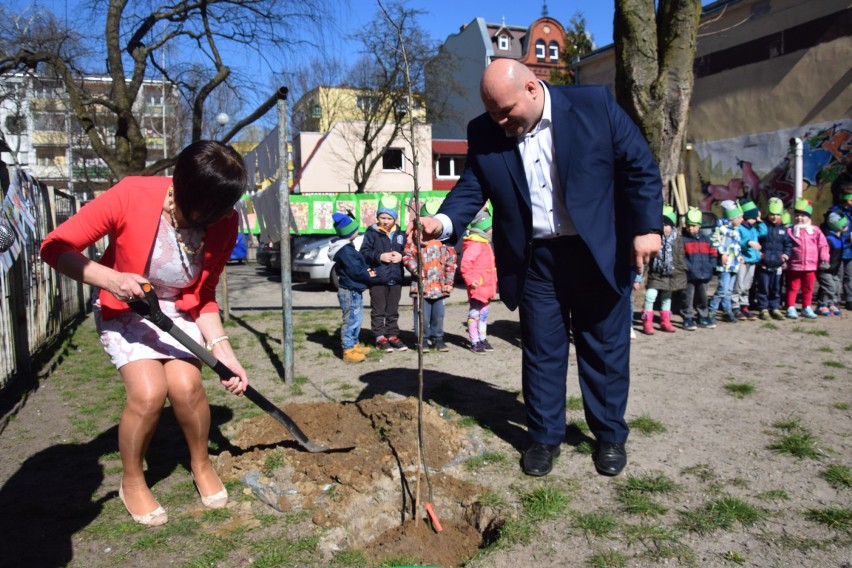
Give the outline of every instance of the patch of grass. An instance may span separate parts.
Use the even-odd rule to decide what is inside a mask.
[[[390,556],[383,558],[380,564],[377,565],[380,567],[390,567],[411,566],[415,566],[419,564],[419,559],[415,556],[396,555],[398,556]]]
[[[504,507],[506,504],[505,500],[499,495],[492,491],[485,491],[479,496],[478,501],[481,505],[498,509]]]
[[[625,490],[633,492],[658,493],[669,493],[679,490],[680,486],[662,474],[654,475],[635,476],[629,475],[626,479],[624,485]]]
[[[777,437],[776,441],[769,445],[768,448],[783,454],[788,454],[798,458],[810,458],[817,459],[824,453],[818,448],[817,439],[804,427],[803,427],[798,419],[787,419],[773,424],[774,427],[785,433]]]
[[[619,494],[618,499],[624,511],[630,514],[646,516],[660,516],[665,514],[668,510],[668,508],[654,500],[648,495],[644,493],[631,491],[624,491]]]
[[[315,553],[319,537],[315,536],[307,537],[294,541],[289,541],[277,536],[252,542],[251,547],[255,560],[252,568],[276,568],[280,566],[288,566],[300,564],[297,560],[306,553]]]
[[[581,529],[587,537],[590,534],[597,537],[604,537],[611,533],[616,526],[616,521],[612,514],[604,513],[576,513],[574,516],[574,524],[575,528]]]
[[[457,425],[464,428],[469,428],[478,425],[478,421],[475,417],[471,416],[461,416],[456,422]]]
[[[668,509],[663,505],[655,501],[649,494],[656,493],[668,493],[678,490],[679,486],[671,480],[663,475],[646,475],[641,477],[628,476],[625,481],[619,488],[618,499],[624,511],[633,514],[648,516],[657,516],[665,514]]]
[[[501,465],[506,463],[510,460],[505,454],[498,452],[485,452],[484,454],[475,457],[465,462],[464,467],[469,471],[475,471],[492,464],[496,464]]]
[[[780,534],[764,533],[757,535],[758,539],[773,546],[780,546],[785,549],[790,550],[796,550],[803,553],[816,549],[819,550],[827,548],[831,541],[826,542],[804,537],[796,537],[789,534],[786,531]]]
[[[566,404],[566,411],[576,411],[583,410],[583,400],[581,396],[572,396],[567,397]]]
[[[292,395],[297,396],[303,394],[303,387],[308,381],[308,377],[301,375],[297,375],[293,378],[293,382],[290,386],[290,391]]]
[[[824,380],[828,380],[830,381],[835,380],[836,377],[833,375],[823,375],[822,378]]]
[[[804,328],[800,325],[795,325],[792,330],[793,332],[798,333],[807,334],[817,336],[828,336],[829,334],[827,330],[819,328],[809,329]]]
[[[565,492],[558,488],[552,487],[540,487],[529,493],[523,495],[521,499],[526,515],[531,519],[535,521],[553,518],[560,516],[565,512],[570,501],[570,497]]]
[[[593,555],[586,560],[586,565],[592,568],[622,568],[627,566],[628,560],[627,556],[621,552],[609,550],[611,551],[600,552]]]
[[[833,407],[838,410],[849,410],[850,408],[850,404],[848,403],[834,403]]]
[[[719,529],[727,529],[738,523],[744,526],[749,526],[766,517],[765,512],[735,497],[725,497],[708,502],[700,509],[692,511],[681,511],[678,527],[684,530],[702,535],[708,534]]]
[[[226,508],[219,509],[205,509],[202,515],[202,520],[209,522],[220,522],[228,520],[232,518],[231,512]]]
[[[709,482],[715,480],[717,476],[712,468],[709,464],[696,464],[695,466],[691,466],[683,469],[681,474],[693,475],[703,482]]]
[[[745,556],[738,552],[731,550],[721,553],[721,558],[729,562],[732,562],[738,565],[744,565],[746,560]]]
[[[852,487],[852,468],[843,464],[832,464],[821,473],[821,475],[824,479],[835,488],[848,488]]]
[[[762,328],[770,330],[775,330],[779,329],[778,325],[774,323],[770,322],[767,322],[761,325]]]
[[[754,394],[755,388],[751,383],[729,383],[724,385],[725,390],[735,398],[742,399],[749,395]]]
[[[284,460],[282,452],[273,449],[266,457],[262,471],[264,476],[271,477],[276,469],[282,466]]]
[[[365,568],[369,566],[369,562],[363,551],[342,551],[334,556],[333,560],[334,566],[342,566],[356,568]]]
[[[842,369],[846,369],[847,367],[843,362],[836,360],[827,360],[823,362],[823,365],[826,366],[833,368]]]
[[[673,559],[679,561],[680,564],[686,566],[698,566],[694,551],[688,546],[679,542],[661,542],[656,543],[641,555],[658,563],[668,563],[667,561]]]
[[[527,544],[531,542],[536,532],[533,522],[529,519],[510,519],[506,520],[499,529],[499,539],[494,543],[498,547],[512,547],[521,544]]]
[[[848,531],[852,530],[852,510],[845,508],[828,508],[826,509],[809,509],[804,513],[804,517],[808,520],[824,524],[832,529]]]
[[[833,352],[833,349],[829,346],[822,346],[817,349],[818,352],[831,353]]]
[[[790,499],[790,497],[786,490],[770,490],[763,492],[759,493],[755,498],[766,501],[786,501]]]
[[[677,534],[675,530],[658,524],[649,524],[643,523],[638,525],[630,524],[626,524],[622,527],[623,533],[629,546],[640,543],[646,546],[652,545],[657,546],[662,542],[673,542],[677,541]]]
[[[585,420],[581,419],[577,419],[572,421],[568,424],[568,428],[573,427],[585,434],[590,434],[590,428]]]
[[[852,344],[850,344],[846,346],[844,348],[845,351],[852,351]]]
[[[644,414],[628,422],[631,429],[644,435],[650,435],[665,432],[667,429],[663,423],[652,418],[648,415]]]
[[[584,455],[592,455],[594,452],[594,448],[593,444],[587,441],[584,441],[576,446],[575,451],[576,453]]]

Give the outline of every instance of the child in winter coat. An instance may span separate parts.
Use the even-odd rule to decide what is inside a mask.
[[[353,242],[358,233],[358,223],[351,217],[342,213],[334,213],[333,218],[335,231],[338,236],[329,246],[329,258],[334,261],[339,280],[338,298],[342,312],[341,339],[342,357],[345,362],[362,362],[365,358],[365,354],[370,351],[369,347],[361,347],[358,341],[361,327],[363,303],[362,293],[375,277],[375,273],[368,269],[363,257],[355,248]]]
[[[786,273],[788,285],[787,296],[787,309],[786,318],[797,319],[798,315],[795,305],[798,292],[802,291],[803,316],[812,319],[817,317],[812,305],[814,283],[816,279],[816,272],[818,268],[826,269],[829,265],[829,256],[828,245],[824,235],[811,221],[813,210],[812,203],[805,199],[800,199],[795,202],[794,213],[795,225],[787,230],[791,241],[791,253],[788,261]]]
[[[753,201],[745,201],[740,204],[743,214],[743,221],[737,228],[740,233],[740,240],[743,260],[738,269],[732,294],[732,304],[734,313],[738,320],[755,320],[758,316],[749,310],[751,289],[754,282],[756,268],[761,258],[759,236],[761,222],[759,209]]]
[[[487,320],[491,301],[497,294],[497,274],[491,241],[493,218],[487,214],[475,218],[463,240],[462,259],[460,267],[461,273],[466,285],[469,303],[469,311],[467,321],[471,349],[474,353],[481,354],[493,349],[487,338]]]
[[[410,289],[410,296],[413,300],[414,329],[424,351],[434,348],[438,351],[445,352],[449,350],[444,340],[444,300],[453,291],[457,256],[455,250],[438,240],[430,240],[422,243],[422,269],[418,270],[418,258],[416,246],[413,242],[406,245],[403,256],[403,264],[413,277]],[[423,338],[419,334],[419,321],[418,280],[422,280],[423,294]],[[428,200],[421,209],[421,215],[434,215],[438,210],[440,203],[436,200]]]
[[[643,314],[643,332],[649,335],[654,335],[653,321],[654,313],[653,309],[656,299],[660,297],[660,330],[666,332],[676,332],[671,322],[671,311],[672,293],[687,287],[687,283],[683,251],[683,242],[678,239],[678,232],[675,227],[676,215],[673,209],[669,206],[663,206],[663,232],[661,249],[651,262],[648,273]]]
[[[691,207],[687,213],[685,234],[681,236],[682,245],[684,253],[687,282],[685,298],[685,306],[683,312],[685,330],[692,331],[698,327],[707,328],[715,327],[709,320],[707,287],[715,272],[718,254],[711,242],[709,237],[701,233],[700,229],[703,221],[703,216],[699,208]],[[697,327],[695,318],[696,312],[698,316]]]
[[[719,274],[719,282],[716,290],[710,302],[710,324],[715,326],[715,316],[720,304],[725,314],[725,322],[734,323],[738,321],[732,309],[731,294],[739,267],[742,262],[741,247],[740,241],[741,235],[737,228],[743,222],[743,213],[741,209],[734,201],[726,200],[721,203],[724,213],[724,217],[717,220],[717,226],[710,240],[716,249],[719,257],[719,264],[716,269]]]
[[[841,315],[842,311],[838,307],[842,294],[842,283],[839,271],[840,271],[843,249],[844,245],[850,241],[849,221],[846,217],[835,213],[828,213],[823,229],[829,249],[829,265],[827,269],[817,271],[817,279],[819,284],[818,301],[818,313],[824,316]]]
[[[781,296],[783,268],[789,258],[791,249],[791,243],[787,234],[787,227],[783,222],[784,206],[781,198],[773,197],[768,200],[768,209],[766,221],[758,225],[758,240],[761,246],[761,258],[756,270],[756,304],[760,319],[765,320],[772,318],[778,320],[784,319],[785,315],[781,308]]]
[[[838,301],[845,301],[845,306],[847,310],[852,310],[852,241],[845,241],[841,257],[840,273],[842,274],[842,289],[838,294]],[[829,210],[829,214],[836,213],[845,217],[849,222],[850,231],[852,228],[852,177],[848,176],[838,183],[837,187],[839,203]],[[832,191],[834,191],[836,185],[832,185]],[[852,166],[852,160],[848,163]]]
[[[405,233],[397,226],[398,213],[396,209],[397,201],[396,196],[384,196],[377,211],[377,222],[370,227],[365,234],[360,251],[369,267],[373,268],[377,275],[370,287],[371,313],[371,329],[376,338],[376,349],[383,351],[404,351],[409,348],[399,339],[399,306],[403,276],[402,259],[405,242]]]

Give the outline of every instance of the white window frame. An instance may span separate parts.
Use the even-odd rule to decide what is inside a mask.
[[[506,51],[510,49],[510,39],[508,35],[504,34],[500,34],[498,37],[498,49]]]
[[[550,60],[555,62],[559,60],[559,46],[557,42],[551,41],[549,44],[549,52]]]
[[[539,61],[545,60],[546,56],[546,48],[544,40],[540,39],[536,41],[535,49],[536,47],[536,56]]]
[[[455,168],[457,160],[466,158],[465,156],[449,154],[445,155],[439,155],[435,161],[435,179],[441,180],[458,179],[462,172],[456,172]],[[440,166],[442,161],[446,161],[449,160],[449,168],[450,172],[449,175],[442,175],[440,172]]]

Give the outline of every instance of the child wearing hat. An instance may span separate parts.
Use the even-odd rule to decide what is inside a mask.
[[[718,285],[710,302],[709,309],[710,313],[709,320],[711,325],[715,325],[715,315],[721,304],[725,317],[725,322],[734,323],[738,321],[733,311],[731,299],[731,295],[738,270],[742,260],[739,226],[743,220],[743,212],[736,202],[729,200],[720,202],[725,215],[717,220],[717,225],[711,237],[711,242],[717,251],[719,262],[716,269],[719,275]]]
[[[329,246],[329,258],[334,261],[339,280],[338,298],[342,313],[341,337],[342,357],[345,362],[362,362],[370,349],[362,346],[358,343],[362,320],[363,300],[362,295],[372,281],[375,273],[369,270],[363,257],[356,249],[352,241],[358,236],[358,223],[351,216],[341,213],[333,213],[334,230],[338,236]]]
[[[676,332],[671,322],[671,305],[673,292],[687,288],[687,284],[682,241],[678,241],[678,231],[675,227],[676,217],[674,210],[671,206],[665,205],[662,212],[663,231],[661,248],[657,255],[653,258],[649,266],[642,319],[644,333],[654,335],[653,319],[654,315],[654,304],[659,296],[660,302],[660,330],[666,332]]]
[[[759,242],[759,228],[761,224],[760,213],[756,204],[751,201],[743,201],[740,205],[743,212],[743,221],[737,228],[740,233],[740,238],[743,260],[738,269],[732,294],[732,302],[734,313],[738,320],[755,320],[758,316],[749,310],[751,289],[754,282],[755,270],[761,258],[761,246]]]
[[[823,229],[829,249],[829,266],[818,271],[817,278],[819,284],[818,299],[818,313],[824,316],[841,315],[842,311],[838,307],[842,292],[842,283],[840,275],[841,262],[844,245],[850,241],[850,231],[848,219],[836,212],[832,212],[827,215]]]
[[[712,328],[716,325],[710,323],[708,306],[707,287],[714,274],[717,263],[718,254],[711,242],[709,237],[700,231],[703,219],[703,213],[696,207],[690,207],[687,212],[685,232],[681,237],[684,254],[687,282],[685,298],[685,306],[683,312],[684,322],[683,326],[685,330],[692,331],[698,327],[707,328]],[[696,312],[698,316],[697,327],[695,318]]]
[[[383,351],[404,351],[409,348],[399,339],[399,307],[403,275],[402,262],[405,243],[405,234],[397,224],[398,214],[397,207],[398,201],[395,196],[388,195],[381,197],[377,213],[377,222],[369,227],[365,235],[360,251],[367,263],[376,273],[376,277],[370,287],[371,313],[371,329],[376,339],[376,348]]]
[[[417,248],[413,242],[406,244],[403,256],[403,264],[412,276],[410,295],[413,301],[414,330],[424,351],[433,348],[441,352],[449,351],[444,339],[444,299],[449,296],[453,289],[456,270],[457,255],[455,249],[444,244],[438,239],[421,242],[422,268],[418,266]],[[439,210],[440,200],[428,198],[419,212],[423,216],[433,216]],[[421,340],[419,329],[418,279],[422,281],[423,295],[423,335]]]
[[[840,263],[840,271],[842,279],[842,289],[838,293],[838,301],[845,300],[845,306],[847,310],[852,310],[852,242],[845,240]],[[836,213],[845,217],[849,223],[850,230],[852,233],[852,175],[848,178],[837,183],[837,187],[839,203],[829,210],[829,214]],[[847,166],[847,172],[851,169]],[[833,184],[832,188],[833,192],[835,188]]]
[[[800,199],[795,202],[794,211],[794,217],[795,225],[787,230],[791,243],[791,250],[786,272],[788,288],[787,293],[787,310],[786,317],[792,319],[798,319],[798,313],[795,306],[797,294],[801,288],[802,294],[802,304],[804,317],[814,320],[817,316],[812,306],[814,284],[816,279],[816,272],[818,268],[827,268],[829,264],[829,256],[828,245],[823,232],[812,224],[811,219],[813,208],[811,201],[806,199]]]
[[[491,300],[497,295],[497,275],[494,255],[491,243],[492,239],[493,219],[487,211],[483,210],[472,222],[463,240],[462,258],[460,268],[461,274],[466,284],[469,304],[467,323],[471,349],[474,353],[482,354],[493,349],[487,338],[487,321]]]
[[[761,246],[761,258],[756,269],[756,304],[760,319],[765,320],[772,318],[778,320],[784,319],[785,315],[781,308],[781,294],[783,269],[790,255],[791,243],[787,234],[787,226],[783,223],[782,216],[785,212],[783,202],[780,198],[772,197],[768,200],[766,221],[758,225],[758,239]]]

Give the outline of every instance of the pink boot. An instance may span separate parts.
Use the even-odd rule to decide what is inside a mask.
[[[653,322],[654,314],[653,310],[647,310],[642,312],[643,332],[648,335],[653,335],[655,332],[653,326]]]
[[[661,331],[668,332],[676,332],[675,328],[671,322],[671,311],[667,310],[660,312],[661,318]]]

